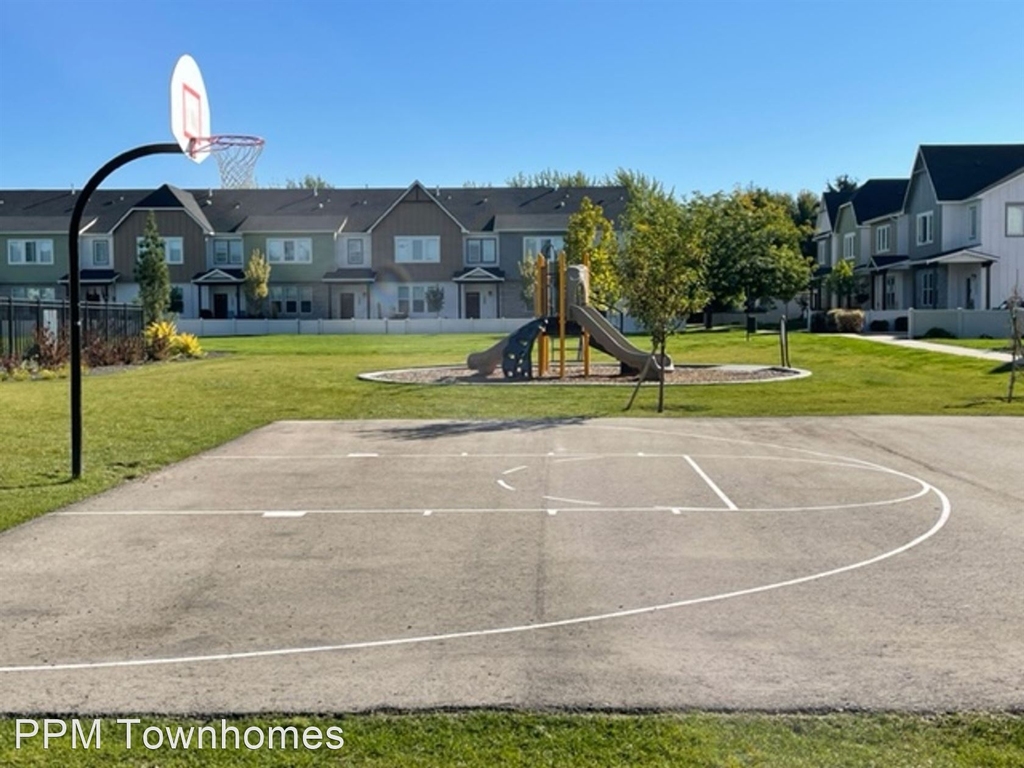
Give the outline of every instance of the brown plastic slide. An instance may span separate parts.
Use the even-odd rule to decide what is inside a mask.
[[[570,308],[570,317],[589,333],[593,341],[606,352],[624,364],[637,371],[643,371],[648,361],[652,361],[647,375],[657,379],[658,363],[650,352],[646,352],[634,346],[602,315],[594,307],[575,305]],[[665,371],[674,370],[671,358],[666,355],[665,364]]]
[[[490,375],[502,362],[504,350],[512,335],[510,334],[485,351],[470,354],[467,359],[467,367],[484,375]]]

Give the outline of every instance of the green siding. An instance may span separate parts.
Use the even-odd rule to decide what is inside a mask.
[[[243,257],[247,261],[253,250],[258,249],[267,256],[267,239],[310,239],[312,243],[312,262],[307,264],[285,264],[277,263],[271,264],[270,283],[320,283],[325,273],[335,268],[335,239],[333,234],[325,233],[263,233],[243,235]]]
[[[0,284],[7,284],[41,286],[57,286],[58,279],[68,272],[68,248],[66,235],[42,234],[0,234]],[[12,265],[8,263],[8,241],[22,239],[47,239],[53,241],[54,263],[50,265]]]

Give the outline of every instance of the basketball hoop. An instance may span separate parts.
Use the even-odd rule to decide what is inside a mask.
[[[207,137],[199,137],[190,139],[186,153],[192,158],[212,153],[217,161],[223,187],[231,189],[255,187],[254,170],[264,145],[264,139],[256,136],[244,135],[219,135]]]

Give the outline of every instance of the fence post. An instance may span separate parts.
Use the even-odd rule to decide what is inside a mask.
[[[36,302],[36,320],[35,333],[38,334],[43,325],[42,308],[42,300],[40,296]]]
[[[8,355],[13,357],[14,353],[14,340],[15,336],[14,331],[14,301],[13,296],[8,296],[8,337],[9,343],[7,353]]]
[[[957,338],[963,338],[964,332],[964,309],[959,307],[957,309]]]

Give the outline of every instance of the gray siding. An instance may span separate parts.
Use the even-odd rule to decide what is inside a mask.
[[[909,254],[912,259],[924,259],[940,253],[942,248],[942,213],[941,208],[937,203],[930,179],[925,171],[915,172],[911,179],[906,210],[909,228],[908,249]],[[933,211],[933,236],[932,243],[924,245],[917,245],[917,215],[929,211]]]
[[[8,234],[0,235],[0,284],[6,284],[35,287],[57,288],[57,279],[68,272],[68,239],[66,234],[47,233],[45,234]],[[51,240],[53,244],[53,265],[12,265],[8,263],[8,241],[13,240]],[[57,290],[57,296],[61,295],[61,291]]]

